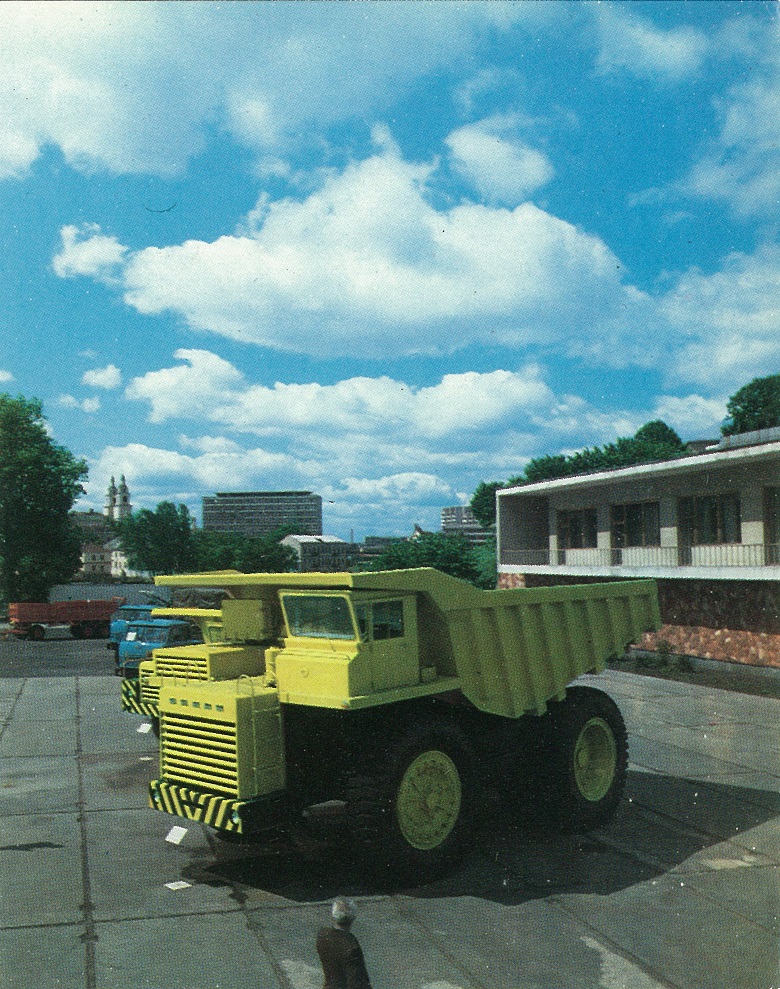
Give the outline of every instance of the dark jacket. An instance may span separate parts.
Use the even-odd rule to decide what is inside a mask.
[[[324,973],[323,989],[371,989],[370,983],[361,948],[355,936],[346,930],[333,927],[320,929],[317,938],[316,945]]]

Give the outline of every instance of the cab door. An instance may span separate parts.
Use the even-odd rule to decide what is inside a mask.
[[[362,641],[361,651],[365,650],[369,654],[373,691],[381,691],[420,683],[418,640],[413,596],[368,602],[360,605],[356,609]]]

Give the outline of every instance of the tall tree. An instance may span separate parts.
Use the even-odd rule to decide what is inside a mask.
[[[470,506],[476,519],[482,527],[487,529],[496,524],[496,491],[502,487],[501,482],[487,482],[481,481],[475,490],[470,502]]]
[[[391,544],[385,548],[372,564],[371,570],[391,570],[424,567],[433,567],[443,572],[481,586],[495,586],[495,574],[486,576],[474,549],[462,534],[426,533],[414,539]]]
[[[780,373],[766,377],[754,379],[732,395],[727,404],[728,417],[721,427],[722,435],[726,436],[773,427],[780,426]]]
[[[194,520],[186,506],[165,501],[158,504],[155,510],[141,509],[117,522],[117,529],[122,546],[128,557],[131,567],[154,574],[190,572],[194,559],[194,542],[193,538]]]
[[[84,490],[80,482],[87,477],[87,465],[49,437],[41,401],[2,393],[0,399],[0,594],[6,601],[27,600],[45,600],[52,585],[71,577],[80,565],[80,535],[68,515],[74,503]]]

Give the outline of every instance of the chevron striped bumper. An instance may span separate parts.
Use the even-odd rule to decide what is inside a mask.
[[[140,695],[140,680],[137,678],[130,678],[121,680],[121,706],[124,711],[132,712],[142,714],[153,718],[158,716],[158,710],[157,705],[147,703],[141,700]]]
[[[248,834],[283,824],[287,814],[286,796],[283,792],[252,800],[244,801],[202,792],[159,779],[151,781],[149,789],[149,807],[208,825],[220,830],[241,834]]]

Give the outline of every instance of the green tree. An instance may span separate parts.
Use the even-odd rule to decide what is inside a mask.
[[[297,556],[291,548],[280,544],[282,533],[275,533],[267,537],[250,537],[234,533],[227,533],[210,530],[196,530],[193,534],[194,553],[193,570],[206,572],[211,570],[234,569],[244,573],[273,572],[289,572],[297,567]]]
[[[483,571],[474,549],[461,534],[425,533],[415,539],[392,544],[386,547],[372,564],[371,570],[391,570],[424,567],[433,567],[443,572],[483,587],[488,579]],[[493,587],[495,583],[495,573],[492,577]]]
[[[5,601],[46,600],[52,584],[70,578],[80,565],[80,535],[68,515],[75,501],[84,490],[80,482],[87,477],[87,465],[49,437],[40,401],[2,393],[0,399],[0,592]]]
[[[721,427],[721,433],[725,436],[780,426],[780,373],[766,377],[754,379],[731,396],[727,404],[728,417]]]
[[[633,437],[623,437],[603,447],[586,448],[571,455],[555,454],[532,459],[525,468],[519,483],[533,483],[539,481],[616,469],[623,467],[666,460],[681,456],[685,451],[685,445],[675,431],[661,420],[654,420],[641,427]]]
[[[483,528],[488,529],[495,525],[496,519],[496,491],[503,486],[499,481],[487,482],[481,481],[475,490],[470,502],[470,506],[476,519]]]
[[[191,572],[194,559],[194,542],[193,537],[194,521],[187,507],[182,504],[177,506],[170,502],[165,501],[158,504],[155,510],[140,509],[117,523],[117,529],[123,550],[127,553],[130,565],[135,569],[155,574]]]

